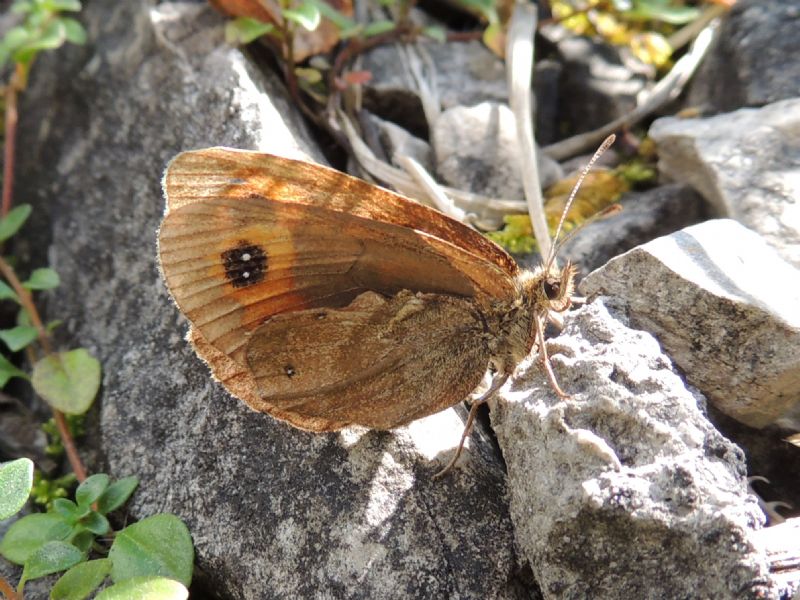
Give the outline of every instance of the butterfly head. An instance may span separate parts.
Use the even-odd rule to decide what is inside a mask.
[[[568,261],[564,267],[560,268],[553,264],[543,265],[534,271],[522,282],[523,288],[523,295],[533,312],[545,315],[548,311],[563,312],[571,306],[571,298],[574,292],[577,268]]]

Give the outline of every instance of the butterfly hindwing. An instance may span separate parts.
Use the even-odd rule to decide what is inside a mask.
[[[344,425],[356,424],[378,429],[389,429],[452,406],[472,391],[480,381],[488,365],[489,349],[483,335],[483,324],[472,300],[439,294],[414,294],[404,290],[388,299],[372,292],[362,294],[346,307],[337,309],[320,308],[277,315],[255,331],[248,342],[247,361],[262,403],[257,409],[267,412],[277,411],[302,427],[316,430],[337,429]]]

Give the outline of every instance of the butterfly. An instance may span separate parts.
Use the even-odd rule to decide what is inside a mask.
[[[490,367],[496,374],[489,392],[473,406],[464,437],[474,417],[474,410],[510,376],[518,363],[535,349],[555,391],[564,397],[549,363],[543,335],[549,316],[570,308],[576,270],[570,263],[559,269],[555,261],[555,247],[539,268],[532,271],[521,269],[509,254],[476,231],[428,207],[354,177],[320,165],[254,152],[217,147],[180,153],[168,164],[163,180],[167,208],[157,236],[160,271],[172,298],[190,323],[188,339],[213,375],[230,393],[254,408],[306,431],[323,432],[358,425],[381,430],[392,429],[457,404],[476,388]]]

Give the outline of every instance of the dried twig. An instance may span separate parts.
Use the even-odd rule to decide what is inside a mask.
[[[680,94],[693,75],[707,53],[720,20],[715,20],[700,33],[687,54],[677,61],[670,72],[654,86],[647,98],[633,111],[596,130],[577,135],[543,148],[544,153],[557,160],[561,160],[578,154],[598,145],[600,141],[612,133],[635,124]]]
[[[515,118],[520,158],[521,176],[528,210],[531,220],[535,237],[543,256],[549,255],[551,244],[545,213],[537,162],[532,120],[533,114],[531,98],[531,82],[534,52],[533,41],[537,23],[536,6],[531,4],[516,4],[509,28],[506,52],[509,78],[509,94],[510,106]]]

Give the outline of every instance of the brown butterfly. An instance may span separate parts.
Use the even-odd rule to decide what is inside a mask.
[[[536,271],[521,270],[505,251],[472,229],[414,201],[324,166],[258,153],[219,147],[181,153],[168,165],[163,182],[167,206],[158,236],[160,267],[170,293],[191,324],[189,338],[198,354],[228,391],[252,407],[303,429],[319,432],[336,430],[355,424],[377,429],[395,428],[458,403],[476,388],[490,366],[497,375],[481,403],[512,373],[516,365],[536,347],[554,390],[563,397],[547,357],[543,335],[548,315],[569,309],[575,271],[573,265],[557,268],[554,250]]]

